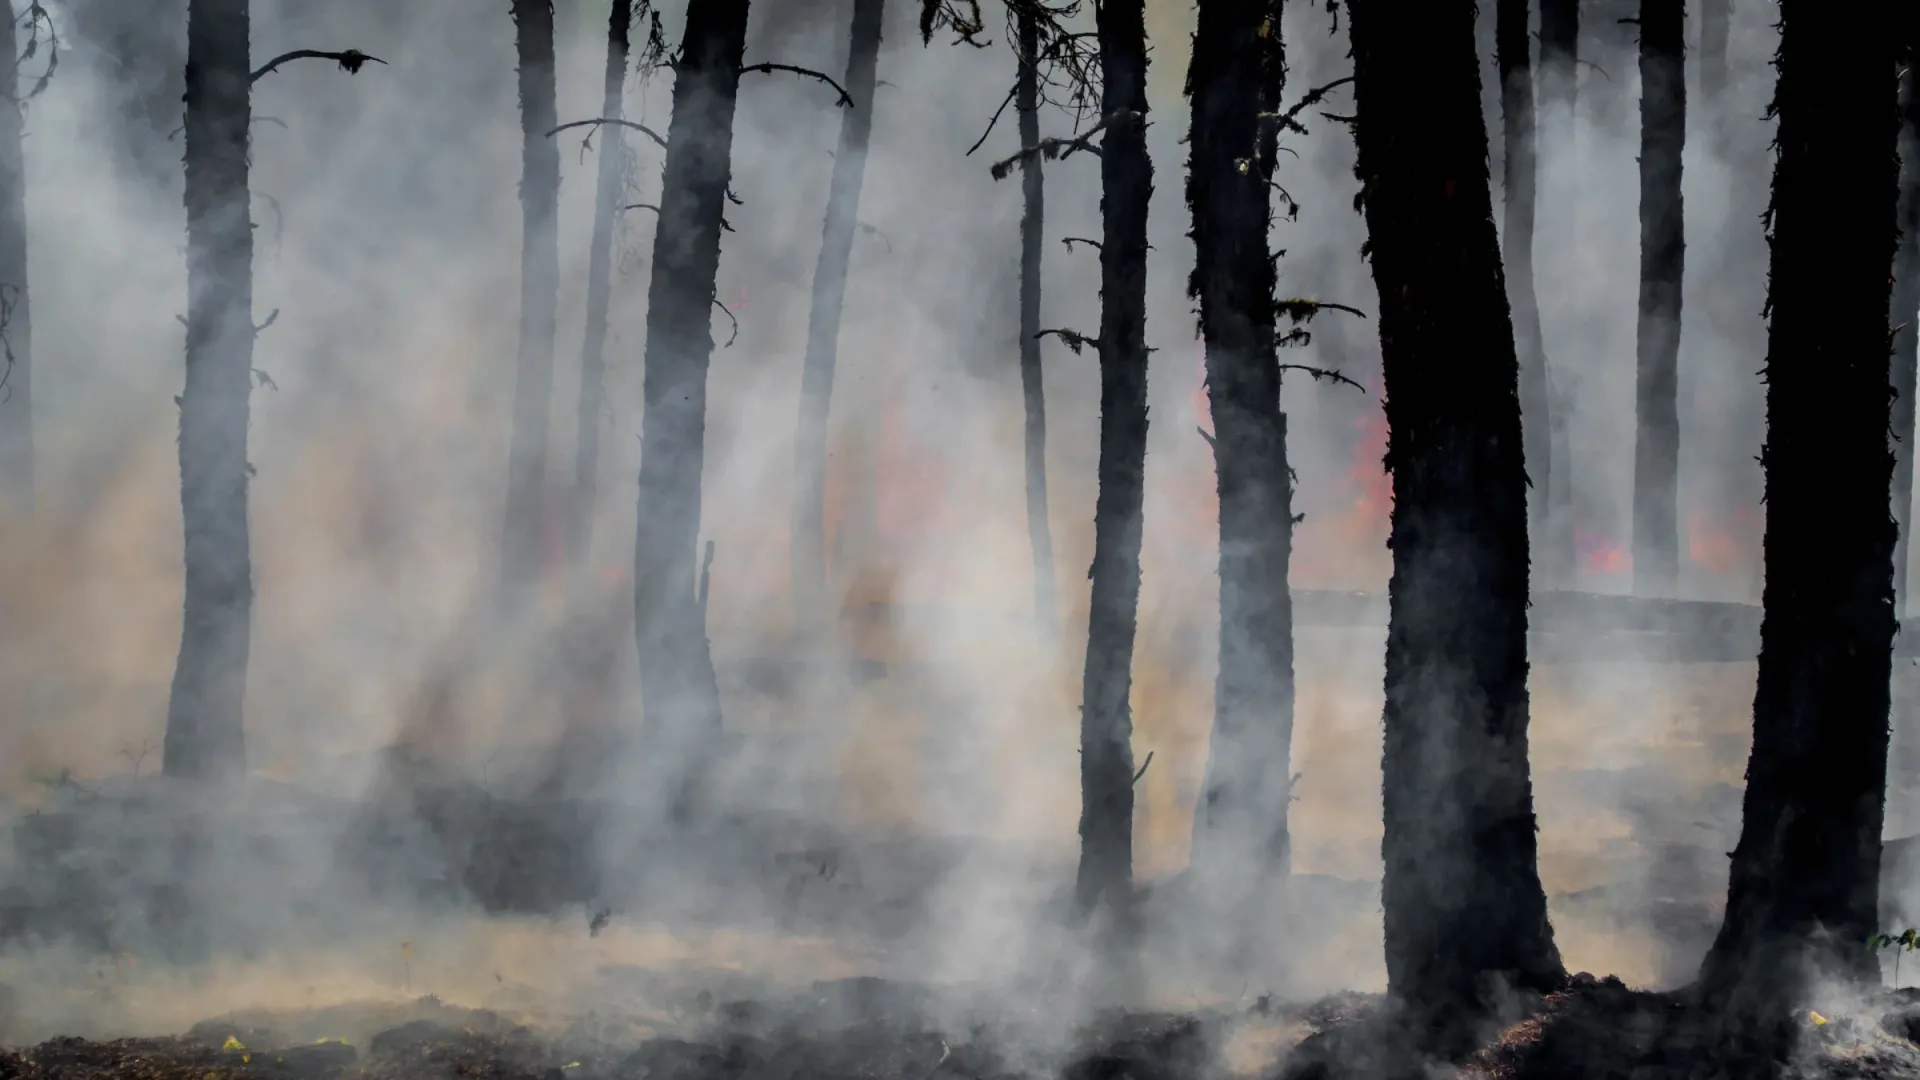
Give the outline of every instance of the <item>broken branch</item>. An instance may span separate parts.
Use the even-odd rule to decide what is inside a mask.
[[[1317,381],[1329,381],[1351,386],[1366,393],[1366,388],[1353,379],[1333,370],[1298,364],[1279,364],[1278,369],[1282,372],[1291,370],[1302,372],[1309,375]]]
[[[545,133],[550,138],[563,131],[582,126],[612,125],[634,129],[646,135],[659,146],[664,149],[668,146],[667,139],[641,123],[620,118],[596,118],[562,124]]]
[[[837,105],[843,108],[852,107],[854,103],[852,98],[844,88],[830,76],[816,70],[792,65],[772,63],[761,63],[741,67],[741,73],[770,73],[782,71],[816,79],[832,87],[839,95]]]
[[[1091,247],[1097,251],[1103,251],[1103,246],[1100,242],[1085,238],[1068,236],[1062,239],[1063,244],[1071,254],[1073,250],[1073,244],[1078,243]]]
[[[713,299],[713,303],[730,320],[731,330],[729,339],[723,344],[721,348],[729,348],[737,339],[739,328],[738,320],[722,301],[716,295]]]
[[[277,57],[251,73],[250,83],[255,83],[285,64],[294,60],[306,58],[334,60],[345,72],[356,75],[368,61],[385,65],[386,61],[355,49],[340,51],[327,51],[302,49],[288,52]]]
[[[1143,777],[1154,756],[1154,751],[1150,750],[1138,770],[1133,774],[1132,783],[1137,784],[1139,780]]]
[[[1077,356],[1085,348],[1098,346],[1096,340],[1073,330],[1061,328],[1050,328],[1038,331],[1033,337],[1037,340],[1050,336],[1059,337]]]
[[[1287,130],[1303,135],[1308,134],[1307,129],[1296,120],[1299,114],[1309,108],[1322,102],[1331,91],[1354,81],[1353,76],[1347,76],[1311,90],[1291,108],[1283,113],[1261,113],[1260,118],[1264,121],[1271,121],[1279,130]]]
[[[1007,108],[1015,99],[1018,88],[1018,82],[1010,88],[1006,96],[993,113],[986,128],[978,139],[967,150],[965,156],[970,156],[982,146]]]
[[[1084,151],[1100,157],[1100,149],[1092,144],[1092,139],[1110,126],[1113,119],[1123,116],[1122,112],[1116,112],[1114,116],[1104,119],[1083,134],[1067,138],[1049,137],[1032,146],[1023,148],[1011,156],[994,164],[990,171],[995,181],[1005,179],[1017,165],[1028,159],[1038,156],[1046,160],[1064,159],[1073,153]]]

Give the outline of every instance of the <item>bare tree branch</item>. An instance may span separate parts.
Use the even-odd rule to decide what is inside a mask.
[[[1280,372],[1297,371],[1307,374],[1316,381],[1326,381],[1347,385],[1366,393],[1366,387],[1352,379],[1334,370],[1296,364],[1278,364]]]
[[[720,347],[729,349],[737,339],[739,328],[739,324],[737,319],[726,305],[716,295],[713,299],[713,304],[730,320],[731,328],[730,338]]]
[[[1097,340],[1075,331],[1062,328],[1050,328],[1038,331],[1034,336],[1036,340],[1051,336],[1057,337],[1077,355],[1081,353],[1083,349],[1091,347],[1097,348]]]
[[[741,67],[741,74],[787,72],[822,81],[833,88],[839,95],[837,105],[843,108],[851,107],[854,103],[852,98],[844,88],[830,76],[816,70],[793,65],[773,63],[759,63]]]
[[[584,126],[613,125],[636,130],[646,135],[664,150],[668,145],[667,140],[655,131],[640,123],[620,118],[595,118],[587,120],[575,121],[562,124],[545,133],[547,137],[552,137],[563,131]]]
[[[386,61],[354,49],[336,52],[305,49],[289,51],[275,58],[253,72],[250,77],[250,83],[256,83],[283,65],[294,60],[306,58],[334,60],[348,74],[357,74],[366,63],[371,62],[387,65]]]
[[[1132,783],[1136,785],[1144,775],[1154,756],[1154,751],[1150,750],[1138,770],[1133,774]]]
[[[1073,244],[1078,243],[1090,247],[1098,251],[1103,251],[1103,245],[1098,241],[1086,238],[1069,236],[1062,238],[1062,242],[1070,254],[1073,252]]]
[[[1289,131],[1303,135],[1308,134],[1307,129],[1298,122],[1297,118],[1303,111],[1322,102],[1331,91],[1354,81],[1353,76],[1347,76],[1311,90],[1284,113],[1261,113],[1260,120],[1272,123],[1279,130]]]
[[[1100,150],[1092,142],[1093,138],[1108,128],[1117,119],[1127,118],[1138,119],[1138,114],[1117,112],[1112,116],[1104,119],[1084,133],[1070,138],[1047,137],[1032,147],[1025,147],[1011,156],[991,166],[992,179],[1003,180],[1023,160],[1037,155],[1047,160],[1063,159],[1076,152],[1087,152],[1100,157]]]
[[[982,146],[991,133],[1006,110],[1015,100],[1018,89],[1018,81],[1009,90],[1006,96],[993,113],[986,128],[975,142],[967,150],[965,156],[970,156]]]

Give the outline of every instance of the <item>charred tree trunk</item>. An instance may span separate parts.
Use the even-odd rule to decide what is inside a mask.
[[[34,474],[32,396],[32,350],[23,136],[25,102],[21,94],[18,62],[22,49],[17,33],[20,23],[9,2],[0,13],[0,57],[13,66],[4,86],[0,86],[0,346],[4,346],[0,372],[0,504],[15,511],[32,511],[34,492]]]
[[[1131,908],[1133,792],[1130,700],[1132,659],[1139,597],[1146,441],[1148,352],[1145,339],[1147,226],[1153,171],[1145,140],[1147,110],[1144,0],[1102,0],[1097,9],[1105,133],[1102,146],[1101,318],[1098,345],[1101,380],[1101,414],[1094,552],[1081,725],[1081,850],[1076,887],[1077,909],[1085,915],[1102,906],[1126,920]]]
[[[1041,275],[1044,215],[1044,166],[1041,154],[1025,155],[1021,164],[1023,211],[1020,228],[1019,365],[1025,415],[1024,438],[1026,504],[1034,579],[1035,617],[1043,635],[1050,640],[1057,631],[1056,580],[1048,495],[1046,406],[1040,346]],[[1023,6],[1018,23],[1019,68],[1014,96],[1020,147],[1039,145],[1040,16]]]
[[[1549,502],[1554,464],[1552,446],[1553,410],[1549,395],[1545,352],[1535,284],[1533,252],[1538,183],[1537,125],[1528,0],[1497,0],[1495,38],[1504,142],[1504,260],[1519,363],[1518,391],[1521,408],[1526,472],[1529,478],[1528,513],[1530,543],[1547,544]]]
[[[635,563],[636,636],[646,725],[663,762],[679,769],[671,799],[675,818],[683,822],[698,814],[708,769],[720,735],[720,705],[695,557],[700,527],[708,373],[713,344],[711,327],[724,210],[730,177],[734,114],[749,15],[749,0],[710,0],[690,5],[678,61],[649,291]]]
[[[1537,142],[1545,160],[1562,162],[1555,171],[1563,176],[1576,167],[1577,133],[1578,44],[1580,24],[1580,0],[1540,0],[1540,65]],[[1545,482],[1546,517],[1535,558],[1542,588],[1574,587],[1576,572],[1570,426],[1571,398],[1564,374],[1557,379],[1550,364],[1543,362],[1548,402],[1548,467],[1536,483]],[[1549,217],[1561,216],[1570,223],[1573,209],[1549,200]],[[1556,242],[1570,245],[1578,240],[1566,229],[1551,230]],[[1561,201],[1572,194],[1563,183],[1550,194]]]
[[[1193,826],[1193,870],[1237,901],[1252,899],[1259,884],[1289,871],[1288,804],[1294,697],[1291,598],[1287,581],[1292,539],[1291,486],[1276,347],[1274,291],[1277,271],[1267,243],[1277,128],[1260,117],[1277,113],[1285,73],[1280,8],[1273,0],[1202,0],[1187,82],[1193,110],[1188,197],[1197,254],[1188,292],[1198,301],[1212,419],[1220,521],[1220,638],[1214,721],[1206,776]]]
[[[616,124],[601,124],[594,225],[590,242],[585,333],[583,342],[577,419],[575,476],[568,531],[570,560],[576,572],[583,570],[590,556],[596,502],[601,429],[605,406],[605,351],[608,334],[613,250],[622,194],[627,151],[622,129]],[[624,86],[630,53],[633,0],[613,0],[609,22],[601,117],[617,119],[623,116]]]
[[[1415,1036],[1430,1051],[1454,1054],[1471,1046],[1473,1023],[1501,983],[1542,989],[1564,978],[1539,879],[1528,753],[1526,491],[1514,342],[1493,222],[1473,36],[1473,0],[1432,0],[1417,4],[1348,0],[1356,79],[1358,172],[1380,314],[1393,495],[1385,710],[1383,895],[1389,991],[1410,1012]]]
[[[210,779],[237,775],[245,769],[243,709],[248,664],[253,593],[250,558],[247,444],[255,330],[251,317],[253,241],[250,208],[248,133],[250,121],[250,0],[192,0],[189,10],[184,132],[188,291],[185,388],[180,398],[179,466],[181,472],[185,567],[182,640],[170,692],[162,764],[167,775]]]
[[[1728,51],[1730,32],[1732,0],[1700,0],[1699,12],[1700,24],[1700,88],[1703,101],[1710,110],[1717,110],[1728,84]]]
[[[547,517],[547,462],[554,341],[557,323],[559,150],[549,132],[557,125],[554,24],[552,0],[514,0],[512,12],[517,28],[518,75],[523,137],[521,304],[501,565],[500,594],[505,611],[515,611],[540,574]]]
[[[1817,979],[1878,980],[1876,962],[1865,941],[1875,932],[1889,734],[1894,528],[1888,509],[1894,458],[1885,433],[1890,422],[1889,267],[1896,231],[1895,99],[1888,81],[1896,61],[1894,8],[1853,8],[1806,0],[1782,0],[1774,114],[1779,120],[1771,206],[1765,486],[1765,579],[1752,751],[1747,772],[1741,837],[1732,857],[1725,919],[1701,972],[1702,998],[1727,1010],[1736,1031],[1774,1049],[1789,1007]]]
[[[1685,0],[1640,0],[1641,149],[1639,158],[1641,255],[1637,337],[1636,425],[1632,563],[1637,595],[1671,597],[1677,585],[1679,561],[1678,482],[1679,455],[1678,374],[1684,258],[1682,163],[1686,131],[1686,91],[1684,49]]]
[[[826,583],[824,510],[827,438],[841,322],[873,117],[877,64],[884,22],[884,0],[854,0],[845,86],[854,103],[843,111],[842,126],[831,179],[821,247],[813,280],[809,325],[800,395],[791,548],[791,579],[796,611],[807,621],[821,617]]]
[[[1899,140],[1900,165],[1899,212],[1900,242],[1896,253],[1891,321],[1894,328],[1893,371],[1894,398],[1892,429],[1897,439],[1892,498],[1898,533],[1894,557],[1896,615],[1903,615],[1906,609],[1910,536],[1913,522],[1916,392],[1920,392],[1920,287],[1920,72],[1920,17],[1910,16],[1905,43],[1906,55],[1901,87],[1902,116]]]

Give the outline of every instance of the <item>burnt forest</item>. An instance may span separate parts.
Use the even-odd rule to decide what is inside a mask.
[[[1920,3],[1720,0],[6,0],[0,16],[0,538],[0,1080],[1920,1080],[1920,604],[1911,606],[1920,358]]]

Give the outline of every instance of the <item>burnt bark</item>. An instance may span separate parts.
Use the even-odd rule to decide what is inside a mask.
[[[1559,160],[1561,176],[1576,168],[1580,0],[1539,0],[1540,61],[1537,115],[1540,129],[1536,136],[1543,160]],[[1570,421],[1572,402],[1565,374],[1556,376],[1550,363],[1543,361],[1548,403],[1548,466],[1543,475],[1534,476],[1534,483],[1543,486],[1546,505],[1544,531],[1534,537],[1535,568],[1541,588],[1570,588],[1576,584]],[[1578,243],[1571,231],[1572,209],[1548,200],[1549,217],[1562,216],[1567,225],[1551,231],[1556,243]],[[1551,193],[1557,199],[1571,194],[1563,185]]]
[[[1900,239],[1895,258],[1891,320],[1893,327],[1893,384],[1896,394],[1893,405],[1892,430],[1897,439],[1893,492],[1893,508],[1898,531],[1894,557],[1896,615],[1903,615],[1906,610],[1910,537],[1913,520],[1916,392],[1920,392],[1920,282],[1920,73],[1920,16],[1909,16],[1904,43],[1906,54],[1901,85],[1899,212]]]
[[[1393,494],[1384,724],[1384,917],[1389,993],[1408,1011],[1415,1039],[1433,1053],[1460,1053],[1474,1045],[1473,1025],[1506,986],[1548,988],[1564,978],[1540,884],[1528,754],[1528,536],[1517,360],[1492,212],[1473,35],[1473,0],[1348,0],[1357,96],[1356,146],[1370,261],[1378,292]]]
[[[1703,999],[1725,1009],[1734,1032],[1761,1037],[1763,1048],[1791,1036],[1780,1024],[1816,979],[1879,980],[1867,937],[1877,931],[1877,894],[1889,735],[1894,527],[1888,509],[1894,458],[1885,433],[1890,420],[1889,267],[1896,240],[1895,96],[1889,79],[1896,63],[1894,8],[1845,8],[1810,0],[1782,0],[1774,114],[1778,121],[1770,217],[1769,328],[1765,371],[1768,432],[1761,458],[1765,476],[1765,578],[1752,753],[1748,764],[1741,837],[1732,857],[1725,919],[1700,972]]]
[[[854,0],[849,52],[844,84],[853,104],[842,111],[842,125],[832,173],[820,251],[813,279],[808,335],[802,373],[795,455],[796,472],[791,537],[791,582],[797,610],[807,621],[821,617],[827,580],[824,517],[827,440],[838,345],[858,209],[872,127],[877,66],[884,22],[884,0]]]
[[[1188,291],[1198,302],[1212,420],[1220,524],[1220,642],[1211,746],[1194,824],[1192,866],[1214,889],[1226,889],[1231,901],[1251,900],[1261,883],[1287,874],[1291,862],[1287,812],[1294,699],[1291,597],[1287,578],[1292,544],[1291,485],[1276,347],[1275,264],[1268,242],[1277,126],[1260,118],[1277,113],[1286,73],[1279,5],[1271,0],[1201,0],[1187,86],[1193,109],[1187,195],[1197,256]]]
[[[32,353],[24,149],[24,102],[17,63],[23,48],[17,32],[21,22],[8,3],[0,14],[0,59],[13,66],[4,86],[0,86],[0,366],[0,488],[0,504],[13,511],[32,511],[34,494],[34,473],[32,395]]]
[[[253,237],[250,216],[248,133],[250,118],[250,0],[193,0],[189,8],[185,106],[185,189],[188,289],[185,386],[180,399],[179,465],[181,471],[185,574],[182,639],[170,691],[163,748],[163,771],[172,776],[212,779],[234,776],[245,770],[243,709],[249,654],[253,592],[250,557],[247,444],[255,330],[252,320]]]
[[[595,214],[589,252],[586,318],[582,352],[576,431],[575,476],[567,531],[570,560],[576,572],[584,568],[590,556],[598,486],[601,429],[605,412],[606,346],[609,330],[613,246],[618,224],[627,154],[624,132],[617,124],[602,124],[599,131],[601,142],[597,168]],[[613,0],[608,27],[608,40],[600,117],[618,119],[623,116],[624,86],[630,55],[633,0]]]
[[[1044,165],[1041,155],[1027,155],[1021,163],[1023,209],[1020,227],[1019,366],[1024,412],[1023,434],[1026,506],[1034,583],[1035,617],[1043,635],[1050,640],[1057,630],[1055,569],[1048,494],[1046,405],[1040,345],[1042,247],[1044,239]],[[1019,64],[1014,94],[1020,147],[1039,145],[1039,115],[1040,14],[1024,6],[1018,15],[1017,42]]]
[[[1519,365],[1518,390],[1522,416],[1525,465],[1529,481],[1528,504],[1529,535],[1542,545],[1546,542],[1553,461],[1552,440],[1553,408],[1548,392],[1547,365],[1536,290],[1533,253],[1538,184],[1538,134],[1528,0],[1498,0],[1495,15],[1495,42],[1504,141],[1504,204],[1503,255]]]
[[[1637,333],[1636,418],[1632,564],[1637,595],[1669,597],[1675,594],[1679,566],[1678,477],[1679,461],[1678,372],[1685,242],[1682,191],[1682,163],[1686,130],[1686,88],[1684,50],[1685,0],[1641,0],[1639,63],[1641,81],[1640,202],[1640,274]]]
[[[1130,692],[1140,581],[1145,456],[1148,425],[1145,320],[1147,225],[1153,175],[1145,139],[1147,55],[1143,0],[1102,0],[1096,11],[1102,82],[1101,109],[1107,124],[1101,147],[1102,208],[1101,289],[1102,310],[1098,343],[1101,397],[1095,537],[1081,724],[1081,849],[1076,886],[1076,907],[1083,915],[1102,907],[1125,920],[1131,905],[1133,799]]]
[[[719,696],[697,577],[708,375],[713,342],[711,325],[724,210],[731,167],[734,116],[749,14],[749,0],[713,0],[690,5],[678,59],[649,289],[635,561],[635,620],[645,724],[659,752],[655,761],[676,771],[664,776],[674,818],[686,822],[700,813],[706,778],[721,732]]]
[[[521,289],[520,316],[500,570],[500,595],[504,611],[515,611],[534,584],[540,571],[547,518],[547,462],[558,295],[558,252],[559,148],[549,133],[557,126],[554,24],[552,0],[513,0],[512,13],[517,28],[516,41],[523,144]]]

